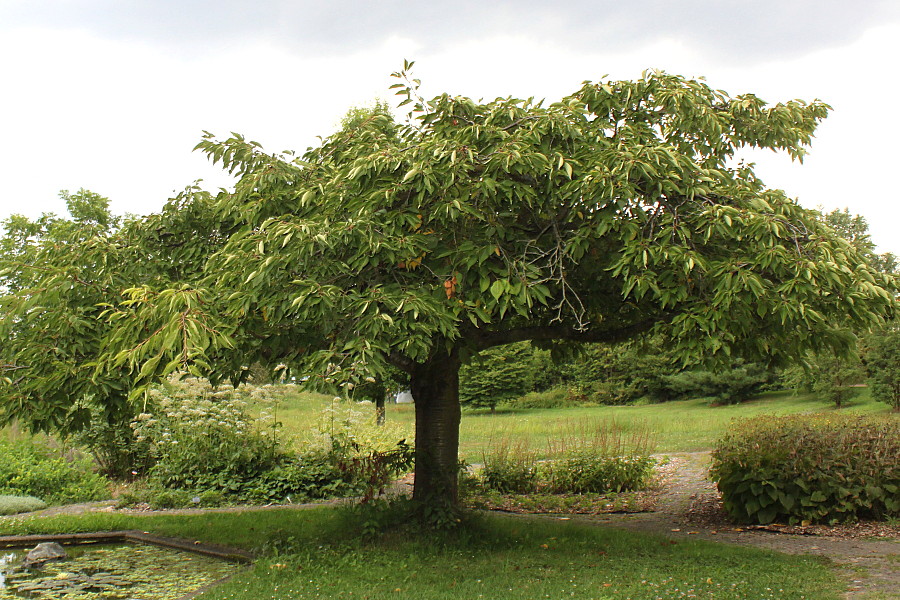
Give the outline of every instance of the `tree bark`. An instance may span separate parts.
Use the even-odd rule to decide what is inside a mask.
[[[461,411],[459,400],[459,378],[460,360],[456,348],[450,351],[438,352],[426,362],[416,364],[411,373],[411,390],[415,404],[416,424],[414,500],[430,507],[455,507],[458,502],[458,452]]]
[[[376,420],[376,425],[380,427],[385,425],[385,421],[386,414],[385,407],[385,399],[383,395],[381,395],[376,398],[375,404]]]

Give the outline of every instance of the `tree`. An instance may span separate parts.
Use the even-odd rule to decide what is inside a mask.
[[[811,352],[794,366],[786,371],[787,378],[794,387],[815,393],[839,408],[859,393],[859,389],[851,386],[861,383],[865,380],[865,370],[857,347],[853,352],[842,355],[825,348],[817,352]],[[848,208],[842,210],[836,209],[828,213],[820,213],[819,219],[855,248],[871,267],[877,271],[887,275],[896,275],[896,257],[890,253],[878,254],[874,253],[875,245],[870,236],[868,223],[863,216],[851,214]],[[872,334],[862,331],[863,345],[868,345],[867,338]]]
[[[125,301],[111,312],[98,370],[132,372],[137,398],[142,387],[172,371],[186,368],[216,379],[240,376],[248,363],[281,361],[297,374],[318,373],[325,382],[357,381],[395,367],[408,374],[416,404],[415,498],[433,516],[436,507],[455,505],[460,408],[458,375],[461,364],[485,349],[528,339],[541,343],[617,342],[650,332],[666,337],[681,357],[784,359],[811,347],[848,348],[853,342],[845,327],[876,324],[895,309],[893,280],[866,265],[859,252],[782,193],[765,187],[748,165],[732,165],[735,149],[748,145],[784,150],[799,160],[828,106],[797,101],[769,106],[753,95],[731,97],[700,82],[653,71],[636,80],[586,83],[571,95],[553,104],[508,98],[482,102],[444,94],[426,102],[404,69],[395,88],[413,110],[403,124],[379,113],[336,133],[302,156],[269,154],[237,134],[222,142],[207,134],[197,147],[240,177],[234,189],[203,205],[214,223],[229,223],[219,247],[208,254],[199,273],[166,285],[147,283],[127,290]],[[139,229],[163,235],[158,218]]]
[[[18,417],[34,429],[72,431],[85,425],[91,418],[89,399],[96,397],[101,400],[100,405],[112,415],[121,409],[127,396],[127,382],[113,376],[92,380],[93,368],[88,364],[96,360],[105,327],[99,317],[98,303],[116,299],[107,293],[109,289],[120,290],[127,280],[118,279],[120,271],[107,269],[119,254],[109,241],[120,222],[108,212],[109,199],[85,190],[74,193],[60,192],[72,218],[46,214],[34,221],[15,214],[3,223],[4,234],[0,242],[0,308],[4,316],[0,324],[0,336],[4,340],[0,353],[4,381],[0,416],[4,424]],[[70,250],[76,246],[81,250],[76,253]]]
[[[848,207],[842,210],[838,209],[821,215],[821,220],[830,227],[840,236],[852,244],[867,260],[876,269],[885,273],[897,273],[897,257],[891,253],[875,254],[875,243],[872,241],[867,220],[861,215],[851,215]]]
[[[867,340],[867,347],[864,356],[873,398],[886,403],[893,407],[895,411],[900,411],[900,334],[895,323],[870,336]]]
[[[519,343],[486,350],[469,364],[462,366],[460,373],[460,403],[471,407],[495,409],[498,403],[520,397],[533,389],[533,351],[526,343]]]
[[[814,393],[820,398],[833,403],[836,408],[842,408],[844,404],[859,394],[860,390],[854,385],[866,382],[866,373],[857,350],[843,357],[827,351],[823,351],[806,357],[802,362],[785,370],[784,375],[786,383],[797,391],[801,390]]]
[[[135,377],[125,370],[101,368],[100,359],[105,351],[110,326],[103,313],[122,300],[121,291],[140,283],[163,288],[171,282],[196,279],[211,248],[220,246],[227,220],[213,220],[205,210],[212,197],[193,186],[172,200],[163,212],[141,220],[117,218],[109,213],[109,200],[90,191],[62,192],[70,218],[47,214],[33,221],[15,214],[3,223],[0,254],[0,347],[0,425],[16,420],[36,431],[59,431],[65,434],[83,429],[97,410],[109,423],[126,424],[136,408],[127,400]]]

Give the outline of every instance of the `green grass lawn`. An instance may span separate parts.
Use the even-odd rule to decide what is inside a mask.
[[[825,560],[691,540],[678,540],[556,520],[497,515],[476,515],[452,537],[430,533],[423,536],[407,526],[389,530],[375,540],[359,538],[371,518],[349,510],[330,507],[308,510],[278,509],[256,512],[209,513],[197,515],[131,515],[100,513],[19,520],[0,519],[0,534],[44,533],[133,529],[250,549],[260,558],[252,568],[201,596],[206,600],[238,600],[331,598],[445,600],[461,598],[521,599],[568,598],[603,600],[656,600],[673,598],[819,600],[836,600],[844,587]],[[501,439],[527,442],[535,451],[547,447],[550,440],[585,435],[613,424],[636,435],[652,432],[659,451],[708,450],[733,419],[757,415],[835,411],[832,407],[806,394],[771,393],[737,406],[711,407],[701,400],[652,405],[464,413],[461,428],[461,457],[471,462],[480,462],[482,449]],[[297,445],[332,403],[331,398],[289,390],[277,407],[277,418]],[[388,405],[388,420],[403,427],[411,439],[415,407],[408,405]],[[864,393],[844,410],[854,412],[887,413],[889,409]]]
[[[788,414],[810,412],[831,412],[837,409],[809,394],[795,395],[790,392],[773,392],[740,404],[711,407],[703,399],[631,406],[607,406],[555,409],[541,409],[491,412],[485,411],[464,411],[460,431],[460,458],[473,463],[481,462],[483,451],[501,439],[523,442],[540,453],[546,452],[551,441],[573,435],[581,436],[614,423],[617,428],[636,435],[649,432],[659,452],[693,451],[710,449],[733,420],[765,414]],[[332,401],[330,397],[304,393],[289,393],[278,409],[278,419],[284,424],[284,432],[298,441]],[[387,420],[402,425],[411,440],[414,421],[414,406],[387,404]],[[890,413],[889,406],[872,400],[865,388],[843,411],[862,413]]]
[[[361,516],[346,510],[324,508],[300,511],[287,509],[260,512],[214,513],[186,516],[133,516],[106,514],[54,517],[17,522],[0,520],[0,533],[39,533],[131,529],[231,545],[256,552],[260,558],[252,569],[201,596],[205,600],[243,600],[320,598],[417,600],[574,598],[585,600],[654,600],[662,598],[837,600],[843,586],[823,560],[691,540],[674,542],[665,538],[567,522],[500,516],[477,516],[452,537],[432,534],[420,535],[410,528],[390,531],[374,541],[360,540]]]

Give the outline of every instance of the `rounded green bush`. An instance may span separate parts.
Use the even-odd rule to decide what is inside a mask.
[[[47,507],[46,503],[38,498],[31,496],[0,495],[0,515],[10,515],[41,510]]]
[[[736,422],[729,433],[718,442],[712,456],[711,476],[717,483],[725,508],[732,517],[740,522],[836,523],[865,519],[883,519],[900,516],[900,420],[894,417],[839,415],[795,415],[782,417],[767,416]]]

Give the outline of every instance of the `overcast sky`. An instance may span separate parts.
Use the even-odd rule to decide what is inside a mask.
[[[796,98],[821,99],[834,106],[802,166],[769,152],[751,155],[768,186],[782,189],[808,207],[845,208],[866,217],[879,250],[900,254],[900,167],[896,165],[898,82],[896,63],[900,57],[900,4],[894,0],[621,0],[400,2],[231,0],[0,0],[0,219],[16,211],[34,217],[45,211],[65,213],[57,191],[83,187],[111,198],[115,213],[157,211],[173,193],[200,178],[208,189],[228,185],[229,180],[192,149],[205,129],[223,137],[236,130],[270,150],[303,150],[331,132],[349,107],[392,98],[390,73],[412,58],[426,97],[444,92],[481,98],[511,95],[555,100],[577,89],[583,80],[636,78],[647,67],[705,79],[733,95],[750,91],[771,102]]]

